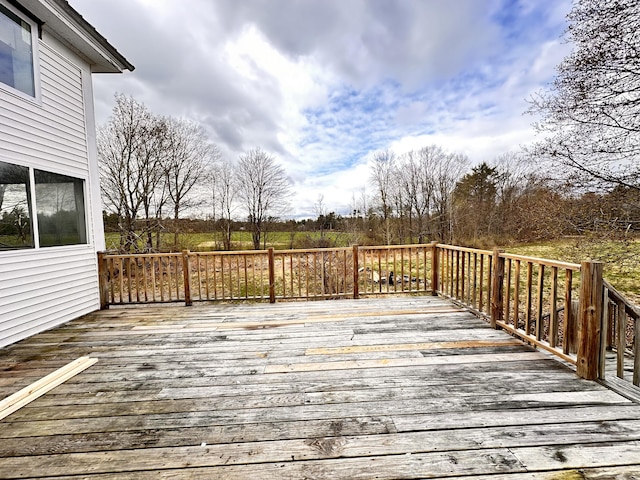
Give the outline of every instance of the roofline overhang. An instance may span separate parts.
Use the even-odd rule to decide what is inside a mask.
[[[132,71],[136,68],[89,23],[65,0],[16,0],[22,6],[42,22],[42,29],[58,38],[87,60],[91,67],[91,73],[120,73],[125,70]]]

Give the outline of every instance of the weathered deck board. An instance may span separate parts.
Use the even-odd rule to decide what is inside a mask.
[[[486,323],[438,298],[426,296],[322,302],[133,308],[99,312],[0,350],[0,396],[6,396],[83,354],[100,359],[97,364],[0,422],[0,478],[174,479],[199,478],[349,479],[476,478],[515,480],[530,478],[631,478],[640,473],[640,406],[594,382],[579,379],[568,367],[546,354],[519,343],[505,333],[491,330]]]

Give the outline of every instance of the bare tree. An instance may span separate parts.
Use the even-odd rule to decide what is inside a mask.
[[[576,0],[568,18],[567,40],[573,44],[573,50],[557,67],[557,77],[547,92],[543,92],[532,99],[531,114],[542,114],[542,120],[535,125],[545,137],[531,151],[536,161],[541,157],[548,157],[560,165],[579,175],[581,180],[612,186],[619,185],[640,191],[640,164],[637,159],[640,154],[640,45],[638,38],[640,27],[640,2],[626,0]]]
[[[319,194],[316,201],[313,206],[313,209],[317,219],[317,226],[320,232],[320,242],[319,240],[320,247],[325,247],[328,246],[324,244],[325,240],[325,232],[326,234],[325,225],[325,219],[327,212],[323,194]]]
[[[97,143],[101,174],[101,186],[106,209],[119,216],[120,248],[127,251],[138,248],[138,231],[147,234],[146,247],[151,249],[151,233],[155,190],[164,177],[163,156],[167,123],[151,114],[145,106],[131,98],[117,93],[113,113],[108,122],[99,129]],[[155,205],[162,204],[164,199],[156,199]],[[144,222],[139,222],[142,213]]]
[[[166,188],[169,201],[173,210],[174,230],[174,246],[178,245],[179,221],[180,214],[183,210],[202,204],[202,198],[198,199],[189,196],[196,185],[205,183],[207,179],[208,165],[218,159],[220,154],[216,146],[209,142],[201,126],[189,121],[178,119],[168,119],[168,127],[165,165],[164,163]]]
[[[433,206],[435,197],[436,176],[434,174],[442,163],[447,154],[438,146],[432,145],[424,147],[417,151],[411,151],[404,155],[399,170],[399,176],[405,195],[409,220],[409,229],[412,237],[417,237],[418,243],[424,243],[427,236],[431,219],[431,210]]]
[[[390,210],[396,214],[398,230],[397,235],[400,241],[417,241],[422,243],[429,239],[449,240],[451,236],[451,196],[457,182],[464,172],[468,164],[468,158],[461,154],[447,152],[437,145],[431,145],[404,154],[397,159],[395,167],[390,173],[389,188]]]
[[[439,161],[434,164],[430,173],[432,177],[433,187],[433,203],[431,209],[431,238],[443,242],[451,242],[453,238],[453,211],[452,198],[453,192],[458,181],[463,175],[469,164],[469,160],[465,155],[458,153],[447,153],[446,155],[439,157]]]
[[[98,131],[98,153],[101,171],[101,186],[106,209],[118,215],[121,238],[120,249],[127,251],[139,249],[139,239],[144,239],[144,250],[153,250],[153,233],[156,233],[156,249],[160,249],[160,234],[164,209],[171,208],[174,221],[174,245],[177,244],[178,218],[185,209],[195,206],[198,201],[193,198],[194,187],[205,180],[206,163],[216,157],[217,149],[209,143],[202,129],[194,123],[152,114],[141,102],[117,93],[112,116]]]
[[[394,152],[387,150],[374,152],[372,166],[371,178],[377,189],[377,201],[378,209],[382,217],[383,227],[383,239],[385,244],[390,245],[392,241],[391,228],[390,224],[392,211],[391,200],[391,190],[395,168],[396,158]]]
[[[219,226],[222,233],[223,243],[225,250],[231,250],[232,234],[232,221],[236,206],[237,191],[234,184],[235,173],[234,166],[230,161],[223,159],[213,165],[211,177],[212,182],[213,204],[213,219]]]
[[[290,193],[290,183],[283,168],[277,164],[275,158],[260,149],[256,148],[241,156],[237,166],[237,187],[238,197],[251,225],[252,241],[254,249],[259,250],[261,239],[266,233],[266,229],[269,219],[277,217],[285,208],[285,202]]]

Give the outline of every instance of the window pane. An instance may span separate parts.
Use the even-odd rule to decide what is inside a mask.
[[[0,82],[10,86],[30,96],[35,96],[31,25],[20,18],[0,4]]]
[[[28,168],[6,163],[0,161],[0,250],[23,248],[33,248],[33,242],[30,211],[31,204]]]
[[[87,243],[86,234],[83,181],[76,178],[35,170],[35,189],[40,247]]]

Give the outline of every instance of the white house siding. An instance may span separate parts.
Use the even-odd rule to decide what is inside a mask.
[[[55,172],[83,178],[88,176],[87,148],[82,91],[82,77],[80,69],[41,42],[39,47],[40,55],[41,105],[1,91],[3,109],[0,109],[0,155],[9,161],[28,166],[33,166]]]
[[[48,45],[45,38],[39,45],[40,100],[33,102],[0,89],[0,160],[57,173],[85,179],[85,206],[87,217],[87,245],[52,247],[11,251],[0,251],[0,347],[4,346],[99,308],[94,230],[102,218],[96,194],[89,189],[95,186],[95,172],[89,170],[86,122],[86,107],[82,92],[91,91],[90,85],[83,85],[90,77],[87,66],[80,68],[82,61],[71,52],[62,50],[62,55]],[[52,41],[56,49],[60,49],[60,45]],[[89,108],[92,114],[92,99]]]

